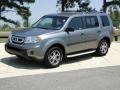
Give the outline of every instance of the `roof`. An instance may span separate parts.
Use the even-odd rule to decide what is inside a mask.
[[[73,15],[88,14],[106,14],[102,12],[62,12],[60,13],[50,14],[48,15],[57,16],[62,16],[69,17]]]

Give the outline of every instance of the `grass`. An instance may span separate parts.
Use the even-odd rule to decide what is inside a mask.
[[[7,40],[7,38],[0,38],[0,43],[5,43]]]
[[[0,31],[1,32],[11,32],[13,30],[3,30],[5,31],[1,30]]]

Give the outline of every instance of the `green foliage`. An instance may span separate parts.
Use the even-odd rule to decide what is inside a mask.
[[[0,31],[6,31],[11,30],[11,27],[7,24],[2,25],[4,26],[0,26]]]
[[[110,14],[111,18],[113,22],[114,27],[119,28],[120,28],[119,25],[120,27],[120,13],[118,5],[111,5],[111,6],[107,8],[110,10],[108,10]]]
[[[5,43],[7,40],[7,38],[0,38],[0,43]]]
[[[112,12],[110,15],[113,22],[113,24],[116,28],[120,28],[119,25],[120,27],[120,12],[117,13],[118,16],[117,17],[115,12]]]
[[[18,21],[17,20],[15,27],[17,28],[21,27],[21,23]]]
[[[79,8],[79,10],[82,11],[89,11],[93,9],[89,7],[90,1],[91,0],[79,0],[77,1]]]
[[[90,0],[58,0],[57,3],[57,7],[59,7],[60,5],[61,11],[64,11],[70,8],[74,8],[76,5],[76,3],[78,7],[78,11],[87,11],[92,9],[89,7],[88,7],[90,3]]]
[[[75,0],[57,0],[57,7],[61,6],[61,11],[65,11],[63,10],[74,7],[74,4]]]
[[[103,11],[106,12],[108,7],[111,6],[115,6],[116,4],[119,8],[120,6],[120,0],[112,0],[106,1],[108,0],[103,0]]]
[[[31,14],[30,10],[29,12],[29,7],[27,7],[26,8],[25,3],[33,3],[36,1],[34,0],[0,0],[0,20],[4,20],[3,21],[15,24],[17,24],[16,21],[6,18],[8,17],[3,16],[2,12],[3,13],[12,11],[13,12],[17,12],[18,15],[22,16],[23,19],[28,19]]]
[[[26,19],[23,23],[24,28],[25,27],[29,27],[30,25],[29,21],[27,20]]]

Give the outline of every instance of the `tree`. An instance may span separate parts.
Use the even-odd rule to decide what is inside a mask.
[[[113,23],[113,26],[117,28],[120,28],[119,25],[120,27],[120,13],[117,7],[116,5],[116,7],[114,6],[115,7],[110,6],[108,11]]]
[[[113,22],[113,26],[117,28],[120,28],[119,25],[120,27],[120,12],[118,12],[118,16],[117,18],[115,12],[111,12],[110,16]]]
[[[16,21],[16,23],[15,27],[17,28],[21,27],[21,23],[18,21]]]
[[[89,8],[90,0],[80,0],[82,1],[78,0],[77,2],[79,6],[79,10],[82,11],[91,11],[92,9],[90,6]]]
[[[120,10],[119,12],[120,6],[120,0],[110,0],[112,1],[103,0],[103,11],[106,12],[108,11],[109,12],[113,22],[114,26],[118,28],[120,24],[120,16],[119,18],[120,14]]]
[[[106,12],[106,9],[107,5],[106,7],[107,3],[106,0],[103,0],[103,11]]]
[[[29,11],[29,7],[25,6],[25,3],[33,3],[36,1],[34,0],[0,0],[0,20],[2,20],[2,21],[11,23],[16,24],[16,21],[9,19],[6,17],[2,15],[2,13],[11,12],[17,12],[17,14],[23,17],[23,19],[27,18],[28,19],[31,14],[30,9]]]
[[[64,10],[70,8],[74,7],[74,4],[76,0],[57,0],[57,7],[60,6],[61,6],[61,11],[66,11]]]
[[[88,7],[90,2],[90,0],[58,0],[57,3],[57,7],[60,6],[61,6],[61,11],[64,11],[68,9],[68,8],[72,8],[76,6],[77,3],[79,10],[77,11],[84,11],[82,10],[86,11],[91,9]]]
[[[10,30],[11,27],[7,24],[4,24],[1,28],[1,30],[5,31]]]
[[[25,27],[29,27],[30,25],[29,21],[28,20],[24,20],[23,25]]]
[[[116,6],[116,4],[119,8],[120,6],[120,0],[112,0],[108,2],[106,1],[108,0],[103,0],[103,11],[106,12],[108,7],[111,6]]]

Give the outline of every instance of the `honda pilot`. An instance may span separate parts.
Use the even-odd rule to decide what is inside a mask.
[[[66,56],[67,57],[72,57],[83,54],[91,52],[93,52],[100,56],[102,56],[106,55],[111,44],[113,37],[113,26],[112,22],[110,18],[107,14],[98,12],[64,12],[62,13],[61,13],[45,15],[29,28],[20,30],[13,30],[10,34],[7,42],[5,45],[5,50],[9,53],[23,58],[30,59],[34,60],[43,61],[45,65],[51,68],[53,68],[59,66]]]

